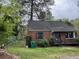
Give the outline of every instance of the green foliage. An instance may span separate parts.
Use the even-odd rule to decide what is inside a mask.
[[[71,21],[73,25],[77,28],[79,28],[79,19],[76,19]]]
[[[73,25],[70,21],[66,20],[65,19],[65,23],[66,23],[71,26],[73,26]]]
[[[55,45],[54,42],[54,38],[50,38],[49,40],[49,44],[50,46],[54,46]]]
[[[13,35],[14,31],[13,30],[15,27],[17,23],[19,23],[21,17],[19,15],[19,11],[20,7],[17,2],[17,1],[10,0],[11,2],[11,4],[9,5],[4,5],[6,6],[0,5],[0,45],[7,42],[9,37]]]
[[[32,39],[30,36],[27,36],[26,39],[26,45],[28,45],[29,49],[31,47],[31,43]]]
[[[42,47],[48,47],[48,41],[45,39],[39,39],[37,42],[37,46]]]
[[[13,44],[10,46],[8,47],[22,47],[20,48],[25,47],[25,40],[16,40],[15,44]]]
[[[48,21],[54,21],[54,15],[53,17],[51,11],[48,10],[47,15],[48,16],[46,16]]]
[[[76,42],[79,43],[79,38],[77,38],[73,40]]]

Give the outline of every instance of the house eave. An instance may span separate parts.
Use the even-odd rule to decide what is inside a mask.
[[[28,30],[31,31],[51,31],[49,30]]]

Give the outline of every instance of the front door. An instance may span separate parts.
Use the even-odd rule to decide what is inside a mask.
[[[60,44],[61,43],[61,39],[60,32],[54,32],[53,34],[52,32],[53,38],[55,40],[53,40],[55,44]]]

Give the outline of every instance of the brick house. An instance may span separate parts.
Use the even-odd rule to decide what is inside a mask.
[[[76,32],[77,30],[73,27],[75,26],[72,26],[64,22],[60,21],[30,21],[28,24],[28,30],[29,34],[32,38],[34,40],[43,39],[47,39],[48,41],[51,37],[54,38],[54,42],[58,44],[74,44],[77,43],[73,41],[77,39],[75,39],[77,36]]]

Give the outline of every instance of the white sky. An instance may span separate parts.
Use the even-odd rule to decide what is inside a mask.
[[[55,4],[52,8],[52,14],[57,18],[69,18],[70,19],[79,18],[79,7],[77,7],[77,1],[79,1],[79,0],[55,0]]]
[[[10,4],[9,0],[0,0],[0,4],[1,3],[4,5]]]

